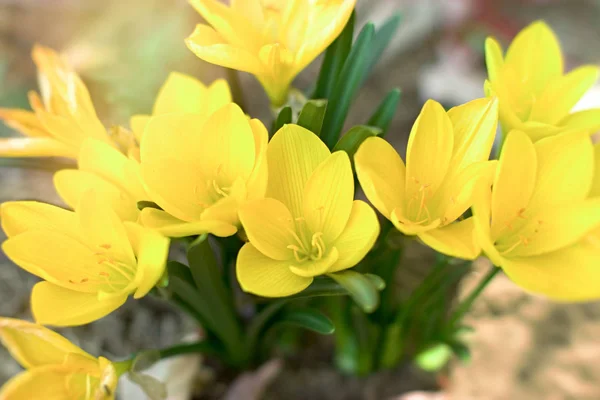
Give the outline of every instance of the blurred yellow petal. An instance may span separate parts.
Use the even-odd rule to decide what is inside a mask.
[[[154,105],[153,115],[157,115],[180,112],[185,113],[201,112],[207,96],[207,89],[205,85],[196,78],[176,72],[171,72],[166,81],[160,90]]]
[[[386,218],[390,219],[393,209],[402,206],[404,201],[404,195],[406,168],[401,158],[392,146],[386,141],[377,137],[373,137],[365,140],[361,145],[355,155],[355,166],[358,179],[368,199]]]
[[[38,366],[56,364],[61,364],[68,353],[74,353],[92,360],[94,358],[62,336],[42,326],[26,321],[9,318],[0,318],[0,338],[3,344],[9,351],[12,357],[16,359],[24,368],[30,368]]]
[[[267,152],[269,171],[267,197],[272,197],[282,202],[291,212],[294,218],[303,217],[303,193],[305,185],[313,171],[329,156],[330,152],[324,143],[312,132],[299,126],[290,124],[283,127],[275,134],[269,143]]]
[[[205,111],[207,114],[211,114],[219,109],[224,106],[232,102],[232,97],[230,88],[228,82],[224,79],[218,79],[213,82],[210,86],[208,86],[207,98],[205,102]]]
[[[67,389],[66,382],[69,375],[69,370],[65,367],[58,365],[54,365],[35,368],[31,370],[23,372],[17,375],[4,384],[0,390],[0,399],[5,400],[18,400],[22,399],[35,400],[39,399],[56,400],[64,400],[70,398],[70,394]]]
[[[8,126],[27,136],[34,137],[47,137],[48,133],[38,119],[35,113],[30,111],[15,109],[0,108],[0,119]]]
[[[406,198],[419,198],[423,189],[434,193],[442,183],[447,172],[453,152],[453,129],[451,121],[443,107],[438,103],[429,99],[424,106],[411,131],[408,142],[406,168]]]
[[[600,197],[600,144],[595,144],[594,147],[594,162],[595,160],[594,175],[592,185],[589,195],[591,197]]]
[[[263,7],[260,0],[231,0],[231,8],[236,12],[242,15],[244,15],[252,22],[254,26],[260,28],[264,22],[264,16]]]
[[[339,257],[336,263],[329,268],[328,273],[332,273],[352,267],[359,263],[366,255],[373,246],[380,232],[380,225],[374,210],[366,203],[359,200],[354,200],[351,213],[347,224],[343,231],[333,244],[339,252]]]
[[[293,259],[293,251],[287,247],[297,243],[294,220],[290,212],[284,204],[275,199],[267,198],[248,202],[241,207],[239,211],[239,216],[247,236],[255,248],[267,257],[281,261]]]
[[[2,224],[2,228],[8,237],[14,236],[24,232],[36,229],[53,230],[59,231],[70,235],[74,238],[80,235],[78,221],[74,213],[53,205],[43,203],[34,201],[14,201],[0,204],[0,219]]]
[[[354,192],[354,179],[348,154],[344,151],[337,151],[331,155],[313,171],[304,188],[304,210],[303,214],[306,219],[307,227],[313,232],[322,232],[325,243],[329,243],[335,240],[343,231],[348,221],[352,208]]]
[[[293,273],[290,269],[290,262],[274,260],[265,256],[251,244],[248,243],[243,246],[238,255],[236,266],[236,270],[237,278],[243,290],[253,294],[265,297],[282,297],[289,296],[302,291],[312,283],[313,278],[299,276]]]
[[[115,310],[125,303],[128,295],[114,296],[99,301],[97,293],[84,293],[71,290],[58,286],[48,282],[40,282],[35,285],[32,291],[31,298],[31,306],[33,315],[37,323],[45,325],[62,326],[74,326],[83,325],[99,319],[107,315]]]
[[[596,108],[597,109],[592,109],[575,112],[568,115],[559,122],[559,125],[570,131],[585,131],[590,134],[597,133],[600,129],[600,109]]]
[[[431,221],[424,224],[418,224],[413,221],[409,220],[404,216],[400,207],[393,210],[392,211],[390,220],[396,228],[406,235],[415,235],[419,234],[428,230],[435,229],[441,225],[441,221],[439,218]]]
[[[291,262],[289,268],[293,273],[301,277],[309,278],[325,274],[327,272],[335,265],[339,258],[339,253],[336,247],[331,247],[324,256],[316,260],[309,259],[301,263]]]
[[[476,245],[480,246],[493,264],[500,267],[503,264],[504,260],[495,247],[492,237],[490,225],[492,221],[490,215],[492,199],[492,191],[487,187],[481,186],[474,193],[473,205],[472,209],[473,215],[474,232]]]
[[[268,179],[268,165],[267,158],[268,136],[268,132],[267,130],[260,120],[252,119],[250,122],[250,126],[253,132],[256,152],[254,169],[251,175],[248,179],[247,187],[249,196],[248,200],[265,197],[264,196],[267,189]]]
[[[32,138],[0,138],[0,157],[66,157],[73,158],[77,156],[77,151],[55,139],[42,137],[36,137]]]
[[[495,38],[488,37],[485,42],[485,51],[486,63],[489,79],[494,82],[498,77],[498,72],[502,67],[504,63],[503,56],[503,52],[501,47],[497,40],[493,39]]]
[[[141,143],[144,132],[147,125],[151,117],[147,115],[133,115],[130,120],[130,127],[133,132],[134,136],[138,143]]]
[[[491,200],[491,237],[496,238],[501,232],[514,229],[515,225],[523,222],[522,215],[528,205],[535,188],[537,164],[537,158],[534,146],[527,135],[518,131],[512,131],[508,136],[502,150],[495,179],[493,184],[494,188]]]
[[[230,186],[228,195],[219,199],[209,207],[202,212],[201,219],[204,220],[215,220],[227,223],[235,226],[239,225],[238,208],[247,198],[247,192],[244,180],[242,178],[238,177]]]
[[[126,189],[128,185],[125,173],[125,165],[130,161],[126,156],[107,144],[94,139],[87,139],[82,144],[78,160],[79,169],[93,173],[118,186],[122,190]]]
[[[481,247],[476,243],[474,235],[474,222],[471,217],[462,221],[453,223],[447,226],[427,231],[419,234],[419,238],[426,244],[437,251],[452,257],[470,260],[474,260],[481,252]]]
[[[191,222],[187,222],[179,220],[160,210],[149,208],[145,208],[140,215],[141,221],[144,226],[154,229],[166,236],[173,237],[182,237],[196,235],[206,233],[211,233],[217,236],[224,237],[231,236],[237,232],[237,228],[230,224],[221,221],[211,220],[202,220]]]

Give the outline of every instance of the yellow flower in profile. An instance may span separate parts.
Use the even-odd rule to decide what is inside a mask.
[[[488,76],[485,86],[486,94],[499,97],[499,114],[503,132],[507,133],[514,129],[525,132],[534,140],[571,130],[581,130],[592,134],[600,129],[600,108],[575,112],[571,112],[575,105],[597,80],[599,67],[590,65],[579,67],[564,75],[564,61],[559,42],[553,31],[543,21],[537,21],[522,30],[515,38],[503,57],[501,45],[493,38],[487,38],[485,47]]]
[[[169,247],[169,240],[157,233],[130,222],[121,222],[109,205],[101,202],[91,190],[83,195],[75,213],[54,206],[35,202],[8,202],[1,205],[2,226],[9,239],[2,244],[2,248],[9,259],[22,268],[44,280],[34,286],[31,298],[32,313],[37,323],[61,326],[82,325],[98,319],[110,313],[122,305],[130,294],[137,299],[146,295],[157,283],[163,275]]]
[[[241,206],[239,215],[250,242],[242,247],[237,259],[237,279],[244,290],[264,297],[280,297],[294,294],[308,287],[315,276],[331,273],[353,267],[363,258],[372,247],[379,233],[379,224],[374,210],[362,201],[354,200],[354,183],[350,161],[347,153],[339,151],[332,154],[318,137],[306,129],[296,125],[286,125],[274,135],[268,146],[269,178],[267,198],[250,201]]]
[[[598,236],[593,234],[600,228],[600,197],[588,198],[594,173],[594,152],[592,143],[585,132],[567,133],[543,139],[535,143],[523,132],[513,130],[508,136],[501,154],[491,191],[487,188],[481,190],[473,207],[477,238],[483,250],[493,263],[502,268],[513,281],[527,290],[559,300],[570,301],[580,301],[600,298],[600,250]]]
[[[473,220],[469,218],[456,222],[472,204],[474,190],[478,183],[490,179],[496,163],[488,161],[497,126],[497,101],[493,99],[478,99],[452,109],[447,113],[439,103],[429,100],[424,106],[411,131],[408,143],[406,165],[390,144],[380,137],[367,138],[359,148],[355,156],[357,176],[367,197],[374,206],[405,235],[416,235],[424,242],[438,251],[454,257],[473,259],[478,256],[480,249],[473,240]]]
[[[230,7],[217,0],[191,0],[191,4],[210,25],[199,24],[191,36],[186,39],[186,43],[190,50],[204,61],[253,74],[261,82],[274,106],[280,106],[286,102],[289,87],[293,79],[337,38],[349,19],[357,0],[232,0]]]
[[[210,115],[173,113],[154,117],[148,122],[141,145],[141,170],[142,178],[151,200],[163,209],[145,208],[141,214],[141,221],[145,226],[156,229],[167,236],[178,237],[209,233],[219,236],[229,236],[236,233],[239,222],[237,210],[239,205],[244,201],[263,197],[267,183],[267,170],[266,153],[268,134],[263,124],[257,119],[248,119],[237,105],[230,103]]]
[[[66,204],[72,208],[76,207],[85,193],[93,189],[100,202],[110,205],[122,221],[137,221],[139,216],[137,202],[150,199],[142,183],[140,166],[138,162],[126,156],[116,149],[105,143],[92,139],[86,139],[81,147],[78,159],[78,169],[67,169],[59,171],[54,175],[54,184],[58,193]]]
[[[172,71],[160,90],[153,107],[152,116],[174,113],[191,113],[208,115],[222,107],[232,102],[231,92],[227,80],[219,79],[215,81],[209,86],[204,85],[201,81],[191,76]],[[130,120],[130,126],[137,143],[141,143],[143,133],[147,123],[151,117],[150,115],[135,115]],[[132,157],[139,160],[139,155]]]
[[[78,347],[62,336],[42,326],[25,321],[8,318],[0,318],[0,339],[11,354],[26,370],[8,381],[0,389],[0,400],[9,400],[78,399],[87,400],[110,400],[114,399],[118,378],[118,374],[114,365],[104,357],[95,358]]]
[[[9,126],[19,131],[27,137],[23,138],[8,138],[0,139],[0,157],[37,157],[56,156],[76,158],[80,147],[85,138],[93,138],[114,145],[103,125],[98,119],[87,89],[77,74],[51,49],[35,45],[32,55],[37,66],[41,96],[34,92],[28,93],[33,112],[17,109],[0,109],[0,118]]]

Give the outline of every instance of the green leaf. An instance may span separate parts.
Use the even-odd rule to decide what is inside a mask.
[[[324,141],[330,149],[334,146],[344,125],[349,109],[351,103],[355,95],[358,90],[369,65],[369,56],[371,49],[372,41],[374,34],[374,24],[368,23],[362,30],[352,48],[348,57],[345,62],[336,85],[330,97],[322,129],[322,136]]]
[[[452,356],[453,353],[451,348],[447,344],[441,343],[430,347],[417,355],[415,362],[419,367],[428,372],[436,372],[445,366]]]
[[[368,122],[368,126],[378,127],[381,131],[381,137],[385,136],[394,116],[401,97],[401,89],[395,88],[389,92],[377,109]]]
[[[369,73],[382,56],[398,29],[402,18],[401,14],[397,13],[392,16],[375,32],[370,48],[368,67],[366,72],[364,75],[363,80],[367,79]]]
[[[334,147],[333,151],[337,151],[342,150],[347,152],[352,163],[354,162],[354,155],[364,140],[370,137],[379,135],[382,131],[380,129],[363,125],[359,125],[352,128],[340,138],[340,139]]]
[[[368,274],[364,274],[364,275],[378,291],[382,291],[386,288],[386,284],[384,280],[380,277],[377,275],[366,273]]]
[[[314,99],[330,99],[334,88],[340,75],[342,69],[350,51],[352,43],[355,19],[355,12],[353,11],[350,18],[341,34],[326,50],[323,63],[321,67],[315,90],[312,97]]]
[[[321,135],[320,134],[327,105],[327,100],[311,100],[306,103],[302,109],[298,118],[297,124],[311,131],[317,135]]]
[[[153,202],[149,201],[138,201],[137,203],[137,207],[140,211],[144,209],[145,208],[152,208],[160,210],[162,210],[162,208],[157,204]]]
[[[322,313],[316,310],[308,308],[296,309],[282,312],[277,317],[277,325],[282,324],[288,324],[316,332],[323,335],[329,335],[335,332],[335,327],[332,321]]]
[[[448,343],[450,346],[453,352],[461,361],[465,363],[469,363],[472,359],[470,350],[468,346],[462,342],[458,341],[452,341]]]
[[[167,399],[167,389],[166,384],[157,379],[152,376],[145,374],[137,373],[131,370],[128,374],[128,378],[139,386],[146,395],[148,399],[153,400],[163,400]]]
[[[377,307],[379,303],[379,294],[377,288],[368,277],[355,271],[348,270],[345,271],[334,273],[328,275],[348,291],[353,300],[362,308],[364,312],[369,313],[373,312]]]
[[[292,108],[289,106],[284,106],[280,111],[277,117],[273,123],[272,129],[270,133],[270,138],[280,129],[286,124],[292,123]]]
[[[395,322],[385,328],[384,338],[380,355],[380,363],[383,368],[392,368],[398,365],[402,358],[405,347],[402,332],[403,328],[401,323]]]

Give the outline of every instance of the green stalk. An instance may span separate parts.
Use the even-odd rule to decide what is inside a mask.
[[[210,353],[214,354],[219,352],[215,350],[213,345],[206,341],[200,341],[196,342],[181,344],[159,350],[160,360],[181,355],[198,353],[205,354]]]
[[[487,286],[500,271],[501,269],[497,267],[493,266],[492,267],[471,293],[457,308],[449,322],[449,325],[452,329],[456,325],[469,310],[475,301]]]

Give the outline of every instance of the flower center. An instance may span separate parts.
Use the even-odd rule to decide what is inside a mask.
[[[431,215],[427,205],[428,195],[429,197],[428,189],[431,184],[420,184],[418,179],[413,177],[414,182],[419,185],[419,189],[415,192],[408,202],[406,214],[412,221],[416,225],[426,224],[430,222],[431,218]]]
[[[306,226],[301,226],[299,230],[300,232],[300,237],[295,231],[290,230],[295,241],[286,247],[293,251],[294,257],[298,263],[302,263],[306,261],[317,261],[323,258],[326,252],[326,245],[323,239],[323,232],[316,232],[311,235]],[[302,225],[306,221],[301,217],[294,220]]]
[[[517,212],[514,218],[506,222],[499,232],[497,237],[505,239],[499,239],[494,243],[501,255],[505,256],[519,248],[528,246],[532,241],[539,231],[544,222],[542,220],[538,220],[533,223],[528,223],[525,214],[526,209],[521,207]]]

